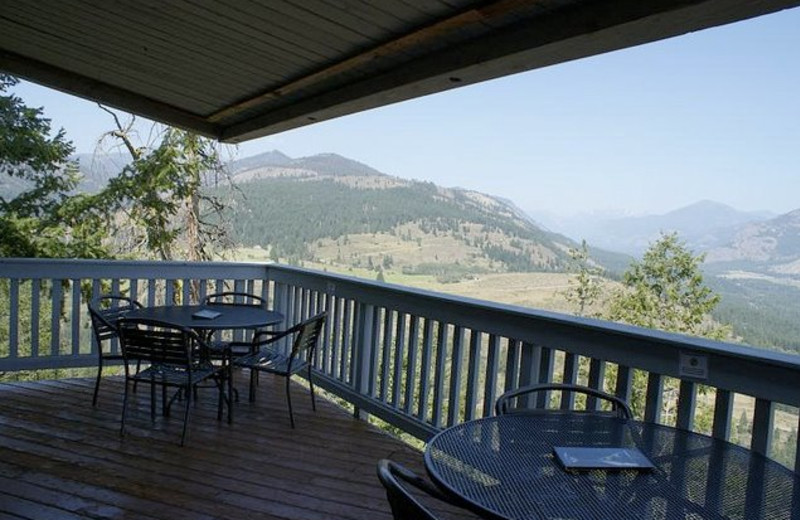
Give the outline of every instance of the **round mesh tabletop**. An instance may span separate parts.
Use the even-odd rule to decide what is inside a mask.
[[[511,519],[672,520],[724,519],[729,520],[800,520],[800,478],[783,466],[743,448],[706,436],[664,426],[584,413],[556,414],[514,414],[469,421],[443,431],[430,441],[425,453],[426,467],[431,477],[439,486],[465,501],[473,509],[486,517]],[[636,447],[655,465],[654,470],[565,470],[555,458],[553,449],[557,447]]]

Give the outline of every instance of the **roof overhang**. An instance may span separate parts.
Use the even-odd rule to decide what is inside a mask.
[[[110,2],[102,0],[48,0],[36,2],[0,0],[0,70],[76,95],[228,142],[242,141],[453,88],[738,21],[800,5],[800,0],[505,0],[486,2],[463,0],[398,0],[369,3],[344,1],[335,6],[321,0],[272,0],[264,3],[216,2],[209,0]]]

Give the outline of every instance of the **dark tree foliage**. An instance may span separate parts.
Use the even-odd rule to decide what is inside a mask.
[[[22,191],[14,196],[0,196],[0,255],[26,257],[104,257],[107,253],[103,247],[104,227],[98,224],[97,213],[87,203],[88,198],[71,194],[79,180],[77,166],[68,159],[74,149],[61,129],[51,136],[50,120],[44,117],[42,108],[30,108],[18,97],[7,91],[19,82],[16,78],[0,73],[0,179],[6,183],[17,182]]]

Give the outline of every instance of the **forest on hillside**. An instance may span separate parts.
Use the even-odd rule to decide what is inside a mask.
[[[449,235],[480,249],[485,256],[504,265],[507,271],[566,270],[568,258],[562,247],[556,245],[550,234],[510,214],[487,208],[458,191],[448,191],[447,197],[432,183],[415,182],[383,189],[356,189],[330,179],[299,182],[293,179],[271,178],[237,185],[241,192],[227,204],[235,242],[244,245],[269,245],[275,258],[309,260],[309,245],[320,239],[344,237],[351,234],[394,233],[400,225],[416,222],[423,233],[435,236]],[[547,259],[536,254],[533,245],[543,246],[553,252]],[[494,243],[490,237],[491,233],[501,233],[509,239],[508,243]]]

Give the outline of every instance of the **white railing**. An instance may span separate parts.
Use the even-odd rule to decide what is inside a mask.
[[[502,391],[529,383],[557,381],[584,384],[612,392],[634,403],[635,412],[644,420],[674,424],[681,428],[705,430],[716,437],[729,439],[735,429],[748,431],[750,448],[771,455],[786,448],[787,432],[798,427],[800,357],[601,321],[476,300],[315,271],[272,264],[145,262],[0,259],[0,287],[5,303],[0,305],[0,371],[92,366],[96,363],[96,347],[91,339],[85,299],[104,291],[131,294],[146,305],[168,302],[177,304],[192,303],[220,287],[259,293],[286,316],[287,325],[325,309],[330,316],[316,362],[316,382],[353,404],[360,415],[371,414],[423,440],[442,427],[492,413],[493,402]],[[784,453],[783,461],[796,467],[797,441],[792,440],[790,461]]]

